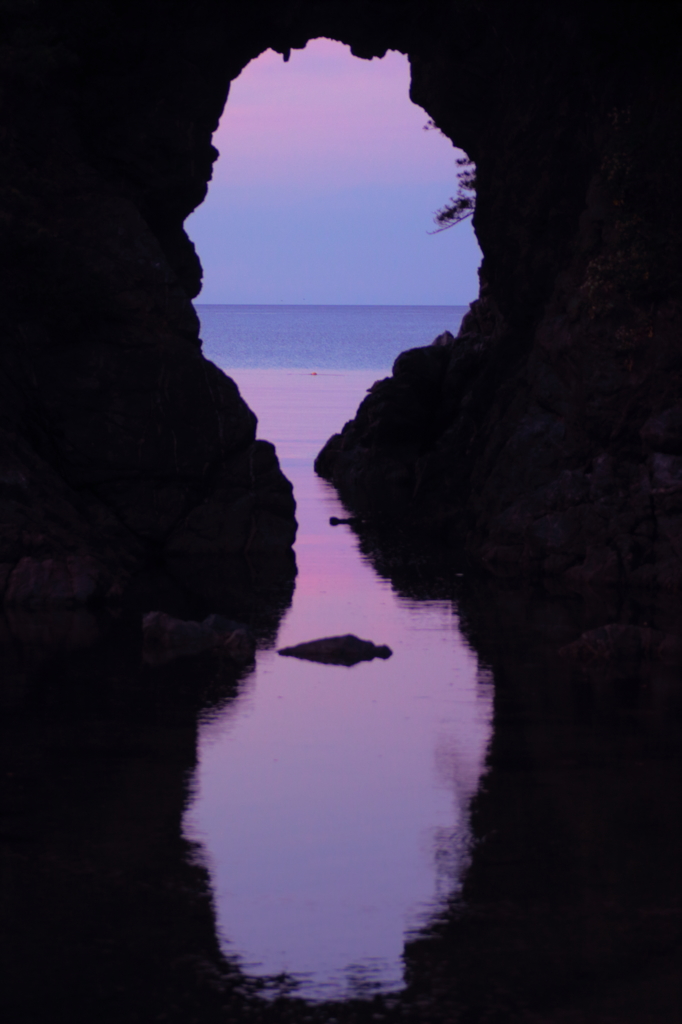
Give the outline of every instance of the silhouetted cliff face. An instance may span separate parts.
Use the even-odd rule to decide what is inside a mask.
[[[408,522],[466,544],[469,553],[496,573],[566,575],[576,583],[623,581],[679,589],[682,585],[682,344],[680,333],[680,101],[678,5],[620,6],[599,3],[590,7],[481,4],[460,35],[444,33],[437,47],[413,56],[413,98],[427,109],[441,128],[477,162],[478,196],[475,226],[484,254],[481,298],[463,324],[459,339],[448,349],[418,350],[399,357],[390,380],[378,385],[340,436],[332,438],[318,460],[318,471],[336,483],[350,503],[365,509],[396,509]]]
[[[270,444],[254,440],[256,419],[240,397],[236,385],[201,355],[198,322],[190,300],[199,290],[201,269],[181,224],[203,197],[215,154],[209,139],[223,107],[232,66],[224,36],[221,60],[202,66],[202,38],[192,44],[184,4],[93,4],[64,2],[6,4],[1,7],[2,48],[2,335],[0,353],[2,460],[0,583],[6,605],[75,604],[117,596],[146,560],[172,561],[182,576],[197,557],[222,558],[227,578],[236,559],[280,556],[289,550],[295,531],[293,497]],[[200,29],[201,5],[194,12]]]
[[[389,418],[373,406],[371,431],[352,428],[329,447],[320,468],[360,505],[379,492],[407,519],[455,538],[466,534],[469,550],[496,571],[571,573],[577,578],[680,586],[681,443],[679,312],[679,161],[678,4],[443,2],[261,3],[41,0],[0,7],[3,153],[0,174],[3,264],[0,369],[3,451],[1,584],[7,604],[76,603],[116,594],[150,554],[159,560],[283,552],[294,538],[293,502],[270,447],[254,440],[254,419],[230,381],[202,357],[191,299],[199,290],[200,266],[181,224],[203,198],[215,153],[210,143],[232,78],[268,45],[282,52],[322,35],[343,40],[360,56],[382,55],[389,46],[411,55],[414,98],[477,163],[479,194],[475,225],[484,253],[484,297],[469,318],[442,374],[425,382],[405,372],[400,387],[411,409],[407,422],[385,387]]]

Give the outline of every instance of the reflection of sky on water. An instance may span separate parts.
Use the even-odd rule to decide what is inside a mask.
[[[353,371],[313,375],[300,371],[236,371],[242,394],[260,416],[259,435],[276,441],[284,470],[295,484],[300,530],[297,547],[299,574],[293,603],[279,631],[278,646],[348,631],[391,647],[394,656],[349,668],[297,661],[263,650],[238,704],[202,728],[194,803],[188,817],[188,830],[205,844],[213,879],[219,927],[228,953],[237,955],[252,975],[272,975],[284,971],[303,977],[301,993],[310,999],[400,986],[404,938],[453,887],[466,861],[467,805],[479,781],[491,727],[491,689],[479,673],[475,656],[460,636],[451,603],[399,598],[358,553],[356,539],[346,526],[329,527],[329,515],[344,515],[334,491],[312,473],[312,461],[323,440],[350,416],[377,373]]]

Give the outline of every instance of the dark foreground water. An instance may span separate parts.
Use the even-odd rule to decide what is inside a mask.
[[[329,516],[342,512],[334,493],[310,469],[320,440],[344,421],[376,374],[359,369],[318,369],[234,370],[236,380],[260,416],[260,435],[277,439],[282,463],[296,485],[300,523],[297,587],[267,592],[261,606],[244,610],[261,638],[256,665],[240,672],[208,655],[156,667],[141,662],[140,612],[159,606],[189,618],[207,611],[178,581],[161,576],[139,586],[134,602],[119,612],[6,613],[0,620],[3,707],[1,776],[2,1019],[12,1022],[296,1022],[336,1024],[382,1020],[418,1024],[667,1024],[680,1020],[681,668],[663,663],[570,663],[560,650],[586,629],[613,621],[681,632],[682,607],[673,595],[572,593],[463,575],[447,555],[367,527],[329,526]],[[392,646],[393,658],[349,669],[302,664],[276,655],[276,646],[346,630]]]

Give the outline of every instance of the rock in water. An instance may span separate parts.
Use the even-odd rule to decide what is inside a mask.
[[[361,661],[368,661],[376,658],[387,659],[393,654],[388,646],[378,646],[370,641],[360,639],[351,634],[341,636],[324,638],[299,644],[295,646],[278,650],[279,655],[294,657],[323,663],[350,666],[354,665]]]
[[[238,664],[245,664],[252,660],[255,652],[255,642],[247,627],[216,614],[210,615],[202,622],[179,620],[157,610],[146,614],[143,618],[143,659],[150,664],[163,664],[178,657],[197,654],[209,650],[218,649]]]

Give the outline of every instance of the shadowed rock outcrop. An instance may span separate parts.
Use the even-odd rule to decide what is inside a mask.
[[[296,534],[291,486],[281,474],[272,445],[255,440],[256,420],[231,380],[202,356],[196,315],[189,300],[199,291],[201,271],[181,222],[203,198],[214,155],[209,140],[224,102],[231,70],[225,53],[219,70],[188,61],[185,16],[165,5],[91,5],[65,2],[5,5],[0,9],[3,155],[0,169],[2,220],[2,336],[0,344],[0,584],[7,605],[77,604],[120,597],[131,577],[147,564],[174,561],[185,576],[188,561],[205,556],[223,561],[224,576],[235,575],[234,559],[269,557],[281,562]]]
[[[679,292],[680,166],[679,5],[632,7],[558,8],[519,7],[482,4],[462,18],[469,30],[413,57],[413,97],[477,163],[478,198],[474,222],[484,255],[481,293],[452,345],[407,352],[397,359],[391,379],[376,384],[351,423],[327,444],[317,461],[318,472],[335,483],[354,510],[383,513],[460,547],[497,575],[560,575],[577,585],[629,583],[678,590],[682,585],[682,420],[682,351]]]
[[[209,616],[202,622],[178,619],[161,612],[155,611],[146,614],[142,621],[143,643],[143,656],[146,663],[153,665],[163,665],[179,657],[194,656],[210,650],[220,653],[239,667],[253,662],[255,655],[255,639],[246,626],[215,614]]]
[[[399,425],[388,389],[380,392],[389,420],[374,405],[369,435],[363,425],[330,448],[320,469],[356,504],[373,504],[376,492],[401,519],[460,544],[497,574],[566,574],[576,582],[631,582],[677,590],[682,580],[680,545],[680,166],[679,3],[598,3],[402,2],[197,3],[40,1],[0,7],[3,156],[0,168],[2,338],[0,345],[2,537],[0,584],[7,602],[31,605],[116,598],[143,564],[174,558],[196,579],[190,563],[197,558],[278,556],[293,540],[293,502],[270,447],[254,440],[254,420],[231,381],[201,356],[197,319],[190,301],[199,291],[202,271],[182,222],[203,199],[216,152],[210,143],[233,78],[269,45],[283,54],[319,35],[340,39],[365,59],[397,48],[411,57],[413,98],[476,163],[478,196],[474,223],[484,255],[481,294],[447,360],[426,371],[417,356],[402,365]]]

